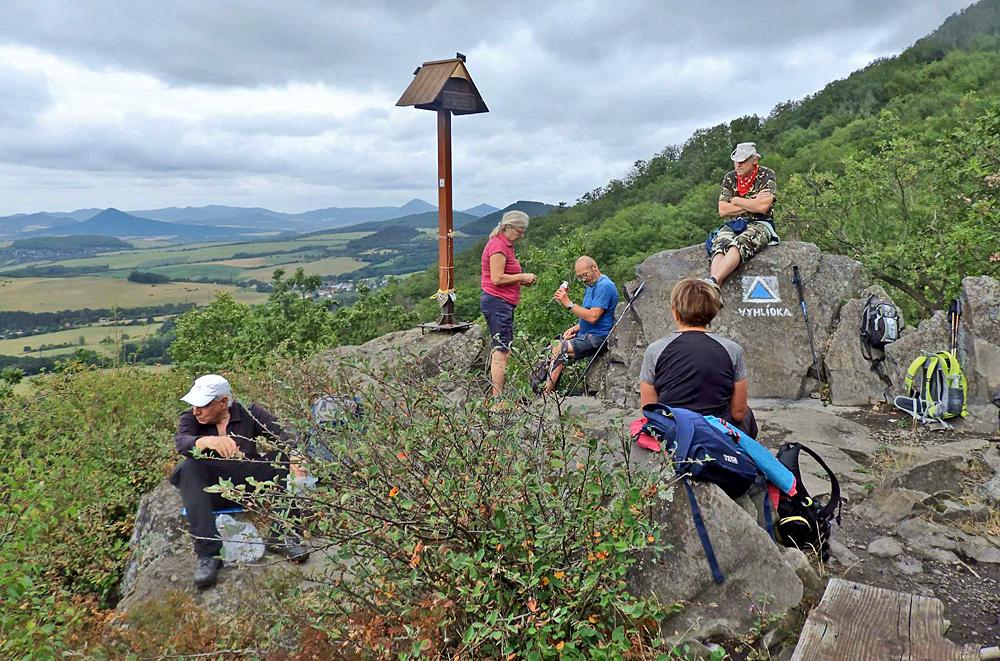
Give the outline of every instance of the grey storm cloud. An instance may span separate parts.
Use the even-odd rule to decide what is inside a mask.
[[[6,103],[0,106],[0,165],[86,173],[94,186],[129,177],[163,177],[164,181],[212,179],[215,195],[229,176],[234,195],[250,196],[268,179],[287,192],[286,207],[303,207],[288,179],[341,196],[326,204],[365,204],[434,196],[434,115],[391,106],[422,61],[466,52],[469,67],[491,110],[489,115],[455,119],[457,203],[506,203],[515,199],[572,200],[670,144],[682,143],[693,130],[746,114],[766,114],[776,103],[810,94],[878,57],[899,52],[971,0],[831,0],[821,3],[782,0],[770,3],[639,0],[562,2],[455,0],[427,2],[313,0],[214,2],[187,0],[6,0],[0,4],[0,45],[51,54],[92,72],[146,74],[172,90],[200,90],[214,95],[318,86],[363,107],[282,109],[231,106],[167,118],[134,110],[38,128],[36,119],[55,102],[45,75],[6,67],[0,55],[0,84]],[[193,198],[199,187],[178,186],[179,203],[211,203]],[[0,187],[16,176],[0,169]]]
[[[20,71],[7,66],[0,60],[0,88],[3,92],[3,99],[0,103],[0,127],[12,127],[20,129],[31,126],[35,122],[37,115],[46,109],[51,103],[51,98],[45,78],[37,73]]]

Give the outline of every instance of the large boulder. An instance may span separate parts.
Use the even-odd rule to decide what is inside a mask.
[[[792,265],[798,265],[804,282],[804,294],[816,350],[821,361],[844,301],[857,295],[865,284],[861,264],[844,256],[824,254],[813,244],[790,241],[767,248],[733,274],[723,285],[722,292],[725,307],[713,324],[713,330],[739,343],[745,349],[751,393],[755,397],[792,399],[804,397],[819,384],[806,375],[813,363],[806,329],[792,277]],[[597,368],[600,396],[614,403],[635,406],[638,400],[638,376],[643,351],[650,342],[674,331],[668,302],[672,288],[681,278],[707,276],[707,261],[702,246],[660,252],[646,259],[636,269],[637,281],[645,281],[645,288],[633,307],[635,313],[626,315],[614,337],[610,340],[608,354]]]
[[[988,276],[966,277],[962,283],[962,295],[963,329],[967,329],[966,345],[971,361],[965,372],[971,393],[977,401],[989,402],[996,392],[1000,392],[1000,281]]]
[[[630,588],[637,594],[654,593],[663,604],[683,603],[685,608],[662,623],[663,634],[677,640],[688,638],[703,640],[718,636],[731,638],[740,636],[758,623],[761,614],[750,607],[763,608],[767,615],[783,616],[799,605],[803,595],[803,580],[814,589],[819,580],[803,557],[776,545],[760,525],[755,507],[746,497],[734,501],[715,485],[696,482],[693,487],[725,581],[722,585],[714,584],[683,487],[675,486],[668,490],[653,515],[669,547],[664,553],[642,553],[628,576]],[[642,449],[631,443],[627,429],[629,421],[637,416],[636,411],[610,407],[591,397],[573,397],[565,401],[562,412],[581,419],[586,434],[615,443],[616,439],[627,439],[623,454],[613,451],[606,461],[627,461],[640,470],[656,470],[663,456]]]
[[[130,545],[131,552],[119,591],[121,598],[117,607],[119,611],[129,611],[149,601],[161,599],[169,592],[181,591],[189,593],[197,605],[211,613],[222,616],[231,615],[235,606],[250,603],[261,594],[266,577],[292,574],[305,582],[309,576],[321,575],[326,565],[326,559],[315,553],[306,564],[300,566],[281,561],[281,557],[269,552],[258,563],[251,565],[226,565],[220,572],[217,585],[211,589],[196,590],[191,579],[196,559],[186,521],[181,515],[182,504],[178,490],[165,479],[140,501]]]
[[[715,485],[696,482],[693,487],[718,563],[726,579],[720,586],[713,582],[704,550],[697,533],[684,489],[675,486],[672,497],[655,510],[653,519],[660,525],[669,548],[663,552],[641,554],[629,573],[629,588],[637,594],[655,594],[663,604],[682,603],[684,608],[661,623],[661,630],[664,635],[679,641],[690,636],[702,640],[712,637],[737,638],[753,627],[762,615],[781,617],[798,606],[803,597],[804,587],[793,563],[758,525],[756,519]],[[658,460],[654,454],[634,446],[630,460],[639,466]]]
[[[890,388],[872,368],[872,364],[862,353],[859,333],[861,316],[869,297],[873,295],[882,301],[893,302],[887,293],[877,284],[863,290],[859,297],[848,300],[839,311],[839,321],[833,330],[829,347],[825,357],[830,389],[830,400],[832,404],[853,406],[866,405],[881,401],[890,401],[895,390],[899,390],[900,384],[895,382]],[[873,358],[885,357],[881,367],[886,374],[896,374],[898,370],[889,356],[885,356],[885,352],[875,349],[873,353]]]
[[[346,363],[364,363],[376,374],[388,369],[394,369],[403,364],[412,373],[429,378],[445,372],[453,374],[463,374],[477,371],[483,372],[485,362],[485,346],[482,329],[477,323],[464,330],[440,332],[419,328],[391,333],[373,339],[361,345],[341,346],[320,354],[315,360],[335,371]],[[358,376],[357,370],[349,370],[353,376]]]
[[[968,277],[963,280],[962,311],[956,348],[956,353],[968,383],[968,405],[970,416],[960,425],[967,430],[982,433],[995,433],[997,429],[997,411],[989,401],[1000,388],[1000,282],[988,276]],[[938,311],[914,328],[904,332],[900,340],[886,347],[887,365],[890,369],[895,394],[905,394],[903,385],[910,362],[923,351],[933,352],[950,350],[951,330],[946,311]]]

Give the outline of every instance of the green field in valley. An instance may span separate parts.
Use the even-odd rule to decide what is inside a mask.
[[[5,272],[30,266],[59,265],[67,268],[108,266],[112,270],[136,269],[147,270],[157,267],[193,263],[210,262],[233,259],[235,255],[244,254],[251,256],[265,255],[279,251],[287,251],[299,248],[336,249],[344,246],[348,241],[365,236],[370,232],[348,232],[340,234],[328,234],[303,237],[295,240],[265,241],[219,244],[204,244],[164,247],[106,253],[98,256],[56,261],[39,261],[5,267]]]
[[[87,308],[96,309],[117,307],[122,308],[150,306],[168,303],[191,303],[202,304],[212,301],[217,290],[229,291],[240,301],[255,303],[267,299],[266,295],[227,285],[180,282],[153,285],[130,282],[124,279],[90,276],[78,276],[66,278],[0,278],[0,310],[20,310],[30,312],[40,312]]]
[[[366,262],[360,261],[351,257],[339,256],[323,258],[314,261],[294,262],[282,267],[288,272],[301,267],[306,275],[339,275],[346,274],[365,266]],[[269,280],[273,271],[280,265],[274,265],[260,269],[247,271],[245,275],[257,279]]]
[[[50,333],[0,340],[0,355],[44,357],[74,352],[77,348],[85,348],[106,355],[113,355],[118,347],[125,342],[140,342],[152,336],[163,323],[159,322],[151,324],[121,325],[96,325],[69,329]],[[43,345],[58,345],[71,343],[73,346],[41,351],[36,349]],[[101,343],[105,338],[110,338],[111,342]],[[31,347],[32,351],[26,352],[24,347]],[[80,338],[84,340],[81,345]]]

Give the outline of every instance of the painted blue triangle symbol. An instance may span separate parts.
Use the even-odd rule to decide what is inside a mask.
[[[775,296],[758,280],[748,297],[750,299],[773,300]]]

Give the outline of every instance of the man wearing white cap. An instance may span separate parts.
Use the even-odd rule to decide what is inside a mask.
[[[776,191],[775,173],[770,168],[759,166],[760,156],[753,141],[737,144],[731,156],[735,169],[726,174],[722,181],[722,189],[719,197],[718,210],[720,217],[729,219],[718,231],[711,243],[709,251],[711,260],[709,281],[719,286],[742,263],[748,260],[765,247],[778,243],[779,239],[773,225],[774,221],[772,212]]]
[[[277,451],[263,455],[258,450],[255,439],[263,437],[272,441],[285,442],[289,438],[271,413],[255,403],[246,408],[235,400],[229,382],[223,377],[212,373],[196,379],[189,392],[180,398],[193,407],[181,415],[175,437],[176,450],[186,458],[174,469],[170,482],[179,489],[185,506],[197,560],[193,578],[195,585],[201,588],[214,584],[223,562],[217,557],[223,545],[215,523],[213,510],[228,504],[220,496],[205,491],[206,487],[217,484],[220,478],[232,480],[234,485],[247,482],[251,477],[258,481],[274,480],[275,484],[284,484],[289,472],[287,461]],[[296,539],[285,540],[273,547],[294,560],[301,562],[308,558],[308,552]],[[195,447],[207,456],[196,457],[192,455]]]

